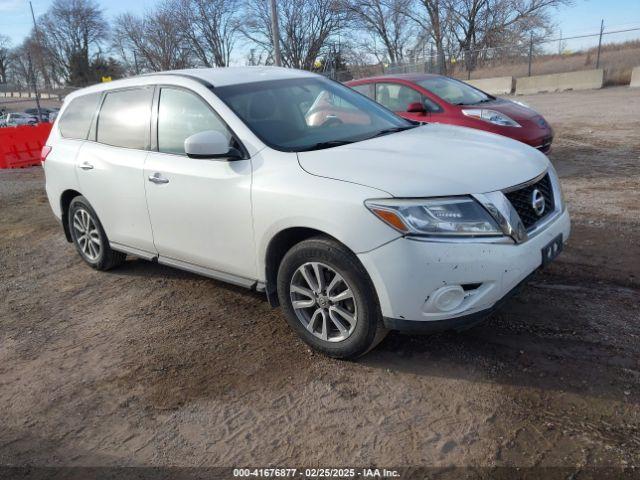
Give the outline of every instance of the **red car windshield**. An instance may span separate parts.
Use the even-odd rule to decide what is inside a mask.
[[[414,82],[422,87],[438,96],[450,104],[459,105],[472,105],[486,102],[492,100],[491,97],[479,91],[460,81],[446,77],[431,77]]]

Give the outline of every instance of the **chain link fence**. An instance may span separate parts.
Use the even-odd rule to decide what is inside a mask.
[[[443,68],[439,68],[436,56],[432,48],[428,48],[428,53],[405,63],[350,66],[347,70],[329,70],[323,73],[339,81],[345,81],[378,75],[391,74],[426,73],[440,73],[464,80],[468,80],[506,76],[521,77],[603,68],[605,73],[605,86],[629,84],[632,69],[640,64],[640,27],[603,30],[599,32],[567,37],[558,36],[553,38],[532,38],[528,43],[472,50],[445,53],[444,57]]]

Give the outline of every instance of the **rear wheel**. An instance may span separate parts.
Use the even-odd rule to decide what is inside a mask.
[[[289,325],[313,348],[335,358],[350,359],[355,358],[367,352],[383,339],[386,332],[382,324],[382,318],[373,285],[366,272],[354,254],[336,241],[322,237],[316,237],[302,242],[292,247],[282,260],[278,273],[278,295]]]
[[[100,270],[108,270],[123,263],[126,258],[126,254],[112,250],[110,247],[108,239],[100,222],[95,212],[87,200],[82,196],[77,196],[70,203],[68,214],[69,229],[74,244],[82,259],[93,268]]]

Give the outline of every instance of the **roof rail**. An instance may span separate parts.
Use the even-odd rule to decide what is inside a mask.
[[[168,75],[178,76],[190,79],[196,81],[202,85],[209,89],[213,89],[215,87],[211,83],[197,76],[179,72],[173,72],[169,71],[167,72],[155,72],[138,75],[141,77],[149,76]]]

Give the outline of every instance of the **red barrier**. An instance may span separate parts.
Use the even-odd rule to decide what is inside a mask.
[[[25,126],[0,128],[0,169],[5,168],[22,168],[36,165],[40,165],[40,153],[42,148],[46,141],[51,130],[52,124],[48,123],[42,123],[35,126]]]

